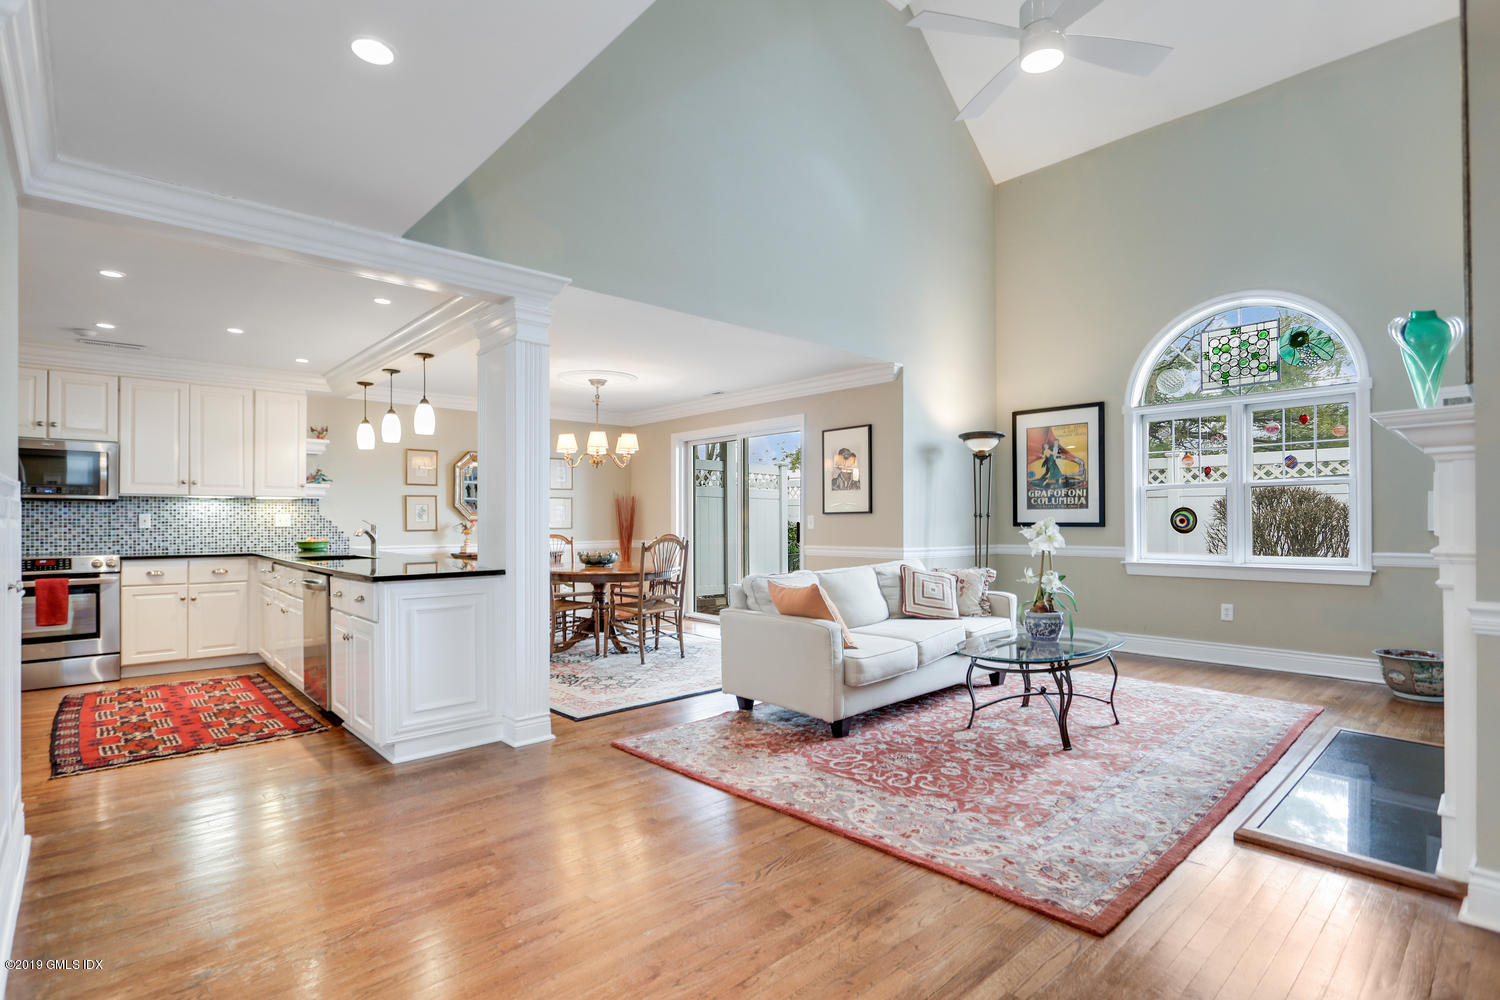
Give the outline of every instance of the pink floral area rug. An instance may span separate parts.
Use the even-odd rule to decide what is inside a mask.
[[[1069,717],[1073,750],[1062,751],[1053,715],[1038,697],[1025,709],[1017,700],[983,710],[969,731],[969,696],[961,686],[859,716],[845,739],[832,738],[824,722],[766,704],[618,741],[612,745],[644,759],[946,875],[1094,934],[1107,934],[1200,843],[1287,750],[1323,708],[1124,677],[1115,698],[1121,724],[1114,727],[1107,706],[1079,698]],[[1108,675],[1076,673],[1077,691],[1107,696]]]

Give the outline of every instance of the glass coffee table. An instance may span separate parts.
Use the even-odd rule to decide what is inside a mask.
[[[1064,634],[1055,641],[1032,641],[1026,635],[975,636],[959,647],[958,652],[971,658],[965,681],[971,702],[971,716],[966,728],[971,728],[979,710],[1006,701],[1020,699],[1026,708],[1033,696],[1041,696],[1057,720],[1063,750],[1072,749],[1067,726],[1069,712],[1075,697],[1093,700],[1109,705],[1116,725],[1120,723],[1114,704],[1114,695],[1118,680],[1118,670],[1112,654],[1126,641],[1121,636],[1097,630],[1077,629],[1071,636]],[[1099,661],[1108,660],[1114,675],[1108,699],[1074,692],[1071,669]],[[993,687],[1003,685],[1006,673],[1015,672],[1021,674],[1024,691],[982,703],[978,702],[974,683],[975,673],[989,673]],[[1033,685],[1033,676],[1051,675],[1055,686],[1050,692],[1044,682]]]

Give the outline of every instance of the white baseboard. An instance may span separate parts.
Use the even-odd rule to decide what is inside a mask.
[[[1468,894],[1459,911],[1459,920],[1500,934],[1500,871],[1484,868],[1472,864],[1469,870]]]
[[[121,667],[121,679],[136,679],[154,675],[254,665],[263,665],[264,662],[258,654],[238,654],[201,659],[130,665]]]
[[[551,728],[551,716],[549,712],[542,715],[518,718],[502,717],[500,728],[500,740],[511,747],[521,747],[549,741],[555,738]]]
[[[1127,639],[1123,652],[1155,656],[1375,683],[1384,683],[1378,661],[1372,658],[1290,650],[1169,637],[1123,633]]]
[[[15,928],[18,918],[32,838],[24,833],[24,810],[20,796],[20,790],[17,786],[13,804],[0,840],[0,958],[11,959]],[[0,995],[4,995],[7,972],[0,964]]]

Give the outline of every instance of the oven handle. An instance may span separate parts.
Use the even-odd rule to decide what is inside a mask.
[[[64,577],[71,584],[75,583],[88,585],[97,584],[105,584],[118,582],[120,578],[118,574],[108,574],[91,577]],[[22,584],[28,591],[33,590],[36,579],[47,578],[46,576],[32,579],[23,579]]]

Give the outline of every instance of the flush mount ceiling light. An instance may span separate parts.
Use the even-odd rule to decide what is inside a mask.
[[[381,370],[388,375],[390,392],[389,409],[382,419],[381,428],[381,439],[386,443],[397,443],[401,441],[402,431],[399,417],[394,409],[394,374],[400,374],[399,370],[386,368]]]
[[[236,327],[226,328],[226,332],[233,335],[241,335],[245,333],[244,329]]]
[[[563,456],[563,460],[572,468],[579,466],[586,457],[596,469],[609,457],[620,468],[625,468],[639,448],[637,434],[623,431],[618,437],[614,454],[609,453],[607,435],[599,426],[600,390],[607,382],[605,378],[595,377],[587,380],[594,389],[594,401],[596,416],[594,428],[588,434],[586,448],[580,454],[574,433],[559,433],[555,450]],[[577,459],[572,457],[577,452]]]
[[[426,383],[426,375],[427,361],[435,355],[425,352],[417,352],[416,356],[422,359],[423,371],[423,387],[421,399],[415,410],[413,418],[413,432],[418,435],[429,436],[435,434],[435,411],[427,398]]]
[[[116,328],[115,324],[106,322],[98,322],[94,325],[99,329],[104,330],[112,330]]]
[[[376,66],[386,66],[394,62],[395,56],[394,50],[387,44],[372,37],[365,36],[353,39],[350,44],[351,51],[361,60]]]
[[[125,272],[111,269],[101,269],[97,273],[103,277],[113,279],[120,279],[126,276]]]
[[[309,359],[305,358],[296,358],[294,363],[301,364],[308,364],[310,363]]]
[[[1026,0],[1018,12],[1020,28],[977,18],[926,10],[916,14],[908,23],[909,27],[1020,41],[1020,51],[958,113],[957,120],[967,120],[983,115],[1020,73],[1041,74],[1057,69],[1069,56],[1104,68],[1143,77],[1152,73],[1171,51],[1171,47],[1117,38],[1067,33],[1068,27],[1098,6],[1103,0]]]
[[[391,304],[391,300],[387,298],[378,297],[373,299],[373,302],[378,305],[387,306]]]
[[[368,390],[374,383],[370,381],[358,381],[357,384],[362,387],[364,395],[364,410],[362,422],[358,425],[356,437],[357,449],[362,450],[373,450],[375,446],[375,435],[374,428],[368,418]]]

